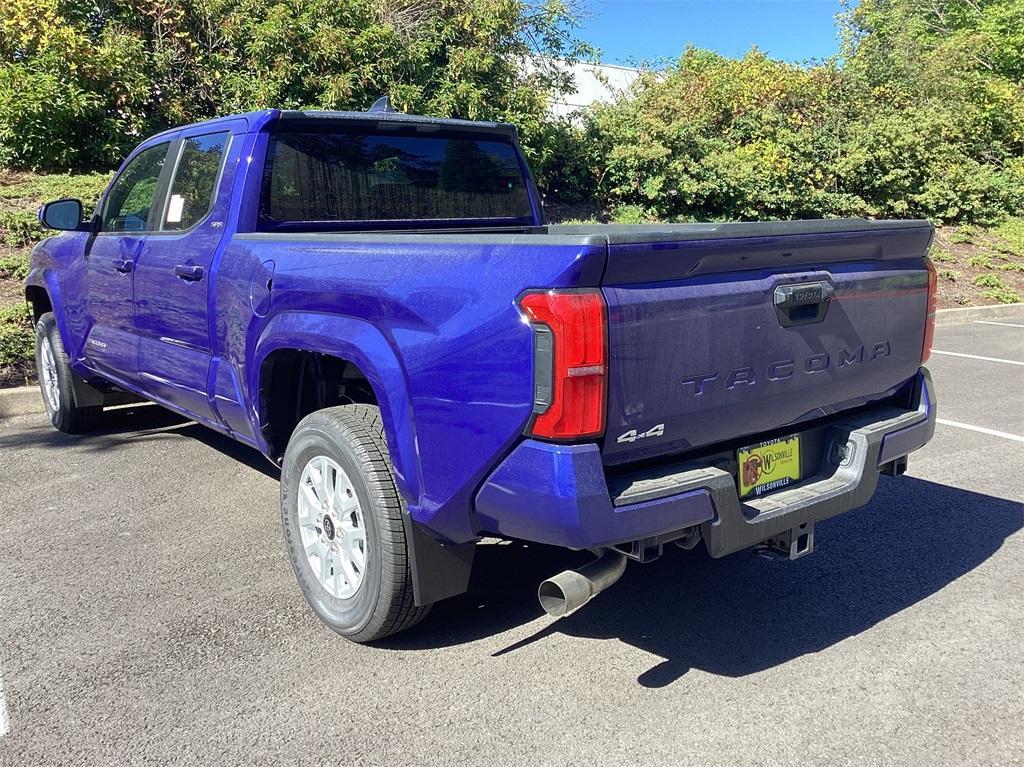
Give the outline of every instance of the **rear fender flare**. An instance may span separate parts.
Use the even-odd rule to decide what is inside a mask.
[[[422,478],[416,448],[415,426],[404,367],[391,345],[381,332],[367,322],[353,317],[297,312],[284,312],[273,317],[256,341],[248,383],[251,406],[254,411],[254,432],[262,443],[259,407],[260,376],[264,362],[271,353],[283,349],[293,349],[329,355],[352,363],[365,375],[377,399],[381,412],[397,485],[410,506],[418,504],[422,494]],[[261,444],[261,449],[267,453],[268,445]]]

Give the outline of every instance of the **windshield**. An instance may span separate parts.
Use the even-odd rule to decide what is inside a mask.
[[[528,224],[533,221],[530,201],[514,145],[497,137],[437,136],[328,132],[281,132],[271,136],[264,171],[259,218],[262,229],[300,223],[423,222],[483,221],[489,224]]]

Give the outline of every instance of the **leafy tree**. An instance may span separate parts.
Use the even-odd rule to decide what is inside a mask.
[[[799,66],[773,61],[754,49],[739,61],[691,48],[663,73],[643,78],[626,98],[591,111],[587,123],[590,175],[598,196],[613,206],[633,206],[656,218],[753,218],[831,215],[926,216],[944,220],[987,220],[1024,209],[1024,93],[1021,82],[1024,0],[863,0],[842,14],[843,56],[818,64]]]
[[[591,51],[572,36],[575,8],[566,0],[152,0],[119,0],[91,5],[62,0],[10,0],[0,6],[0,163],[16,167],[109,166],[146,132],[223,113],[269,107],[363,109],[384,93],[401,109],[439,115],[515,121],[534,159],[543,160],[547,97],[567,87],[567,78],[554,59],[572,60]]]

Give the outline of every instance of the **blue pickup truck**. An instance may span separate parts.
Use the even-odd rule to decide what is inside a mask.
[[[881,474],[897,476],[934,431],[935,399],[927,369],[935,311],[935,274],[926,254],[934,231],[928,222],[847,220],[659,225],[546,225],[538,192],[510,125],[405,115],[384,108],[363,113],[272,110],[233,116],[166,131],[147,140],[128,156],[91,216],[76,199],[43,205],[40,220],[58,233],[35,248],[25,290],[35,316],[40,384],[49,420],[60,430],[79,433],[102,425],[102,409],[132,397],[152,401],[253,447],[280,467],[283,533],[298,583],[313,610],[331,628],[354,641],[374,640],[410,627],[437,601],[466,591],[477,540],[491,535],[595,552],[593,563],[540,583],[540,604],[554,616],[577,608],[620,577],[628,561],[650,562],[671,542],[686,550],[702,543],[713,558],[755,546],[795,559],[814,550],[814,523],[868,502]]]

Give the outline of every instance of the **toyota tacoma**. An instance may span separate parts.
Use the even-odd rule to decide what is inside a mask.
[[[36,320],[39,379],[48,418],[60,431],[83,432],[101,425],[103,409],[133,399],[149,400],[254,448],[279,467],[283,535],[299,587],[318,617],[354,642],[374,640],[410,627],[437,601],[466,591],[476,542],[487,535],[594,552],[594,562],[540,583],[539,602],[553,616],[574,610],[620,577],[628,561],[651,562],[670,544],[705,547],[713,558],[756,546],[794,559],[814,550],[815,523],[869,502],[882,474],[897,476],[934,431],[935,398],[927,369],[935,315],[935,272],[926,256],[934,230],[926,220],[837,220],[634,225],[546,225],[538,191],[511,125],[406,115],[381,104],[368,112],[260,111],[168,130],[141,143],[116,173],[93,213],[66,198],[41,207],[40,221],[58,233],[35,247],[25,290]]]

